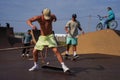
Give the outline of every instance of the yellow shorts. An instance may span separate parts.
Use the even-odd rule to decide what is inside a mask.
[[[57,47],[57,42],[56,42],[53,34],[51,34],[47,36],[39,36],[39,38],[34,48],[38,50],[43,50],[44,46],[53,47]]]

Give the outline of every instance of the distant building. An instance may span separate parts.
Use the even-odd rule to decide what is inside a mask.
[[[13,38],[14,40],[14,35],[13,28],[11,27],[7,28],[9,27],[0,27],[0,43],[1,47],[6,46],[8,46],[6,44],[10,45],[9,44],[12,46],[13,46],[14,42]]]
[[[57,40],[57,41],[64,42],[65,42],[66,38],[66,34],[55,34],[55,36]]]
[[[10,36],[14,36],[13,27],[8,27],[10,28],[6,27],[2,27],[1,25],[0,30],[0,35],[4,35],[7,36],[5,35]]]

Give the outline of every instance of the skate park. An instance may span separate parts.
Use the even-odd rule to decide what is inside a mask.
[[[80,57],[75,61],[68,60],[64,60],[64,61],[72,71],[74,73],[73,75],[69,75],[59,71],[41,69],[37,71],[29,72],[28,69],[33,65],[32,52],[32,47],[30,55],[31,54],[30,58],[22,58],[21,55],[21,49],[17,49],[7,50],[8,48],[21,47],[22,45],[19,39],[14,38],[14,32],[11,30],[12,38],[9,38],[11,35],[8,35],[9,30],[7,31],[6,29],[2,29],[2,31],[0,31],[0,37],[1,41],[0,46],[1,51],[0,52],[0,80],[119,80],[120,78],[119,73],[120,75],[120,62],[119,64],[120,58],[120,31],[118,30],[110,30],[110,29],[92,32],[86,33],[83,35],[79,35],[78,41],[77,52],[78,53]],[[51,50],[52,49],[48,49],[47,57],[46,60],[49,61],[50,64],[48,65],[54,65],[52,66],[60,67],[60,65],[56,58],[56,57]],[[64,46],[58,48],[62,55],[64,55],[66,47]],[[39,59],[40,64],[42,65],[41,63],[41,59]],[[9,41],[13,41],[15,43],[13,43]],[[72,50],[71,53],[72,55]]]

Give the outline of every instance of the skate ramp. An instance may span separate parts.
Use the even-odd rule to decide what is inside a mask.
[[[102,31],[90,32],[83,35],[79,35],[78,40],[77,53],[79,54],[83,54],[98,53],[106,54],[115,55],[119,55],[120,57],[120,34],[119,36],[120,32],[120,31],[116,30],[118,31],[110,30],[100,30]],[[73,53],[71,48],[70,51],[71,55]]]

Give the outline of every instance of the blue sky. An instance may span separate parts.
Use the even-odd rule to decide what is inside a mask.
[[[95,31],[95,29],[96,25],[99,21],[97,17],[98,14],[103,15],[101,16],[107,15],[107,10],[105,9],[109,6],[112,7],[113,11],[114,11],[116,16],[116,20],[120,23],[120,7],[119,9],[120,0],[1,0],[0,3],[0,22],[1,26],[5,26],[7,24],[5,24],[6,22],[10,23],[11,26],[14,27],[14,31],[17,32],[25,32],[29,29],[32,29],[26,24],[26,20],[31,17],[36,15],[40,15],[42,10],[45,8],[50,8],[53,14],[54,13],[57,17],[57,22],[53,23],[53,29],[55,32],[56,33],[65,33],[64,28],[67,21],[71,19],[71,15],[74,13],[76,13],[78,17],[77,19],[80,21],[81,25],[81,26],[85,32],[88,32]],[[33,23],[38,27],[39,29],[39,27],[37,23]],[[120,27],[116,28],[120,30]],[[89,17],[91,14],[91,18]]]

